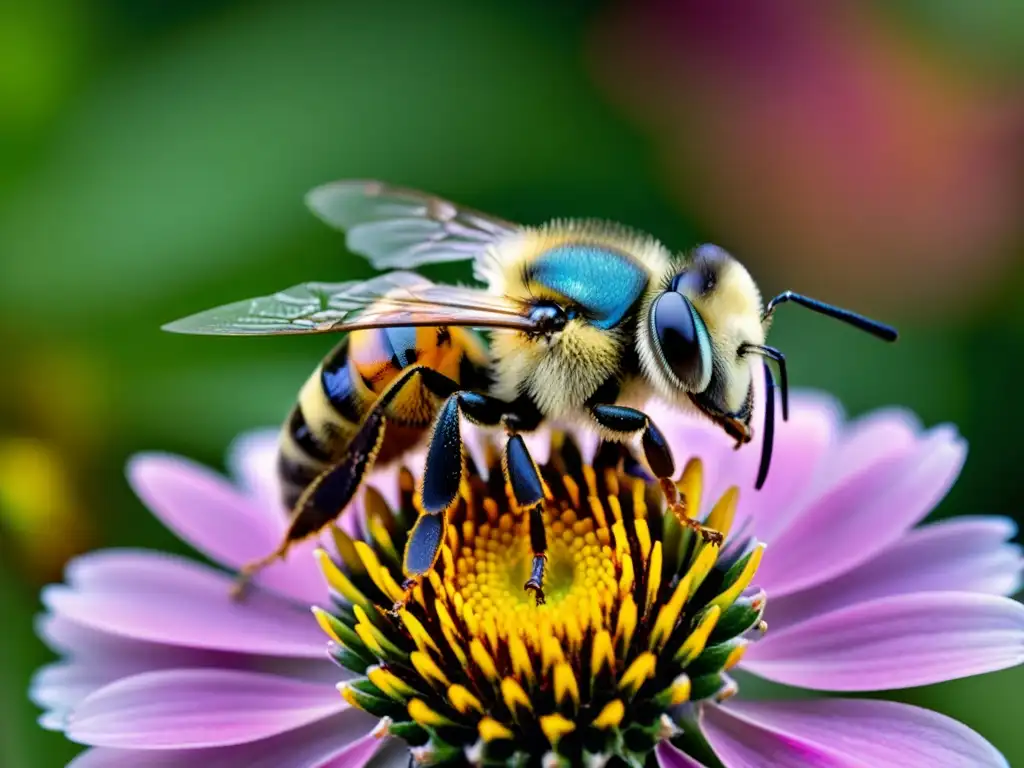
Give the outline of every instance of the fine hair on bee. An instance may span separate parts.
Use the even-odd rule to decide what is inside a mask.
[[[547,488],[522,436],[548,422],[594,429],[606,443],[638,443],[646,472],[656,480],[673,515],[712,544],[720,544],[723,536],[694,519],[676,485],[676,464],[666,437],[643,409],[651,398],[707,417],[741,446],[753,440],[754,358],[760,359],[765,391],[761,458],[753,485],[759,490],[769,478],[778,388],[783,422],[789,415],[789,384],[784,353],[766,343],[774,312],[785,302],[798,304],[890,342],[898,337],[893,327],[788,290],[763,304],[758,286],[742,263],[718,246],[704,245],[676,254],[651,236],[614,223],[594,220],[555,220],[539,226],[520,225],[423,193],[378,181],[331,182],[308,193],[307,204],[327,224],[347,233],[346,247],[385,273],[365,281],[299,284],[280,292],[207,310],[164,326],[174,332],[218,335],[345,334],[305,384],[281,432],[278,471],[290,522],[279,548],[242,569],[239,587],[287,552],[291,545],[317,533],[343,514],[373,467],[397,460],[425,441],[426,459],[420,490],[420,513],[408,537],[403,560],[407,593],[436,563],[466,469],[461,419],[507,433],[501,464],[512,500],[528,522],[532,562],[526,587],[543,603],[547,543],[543,520]],[[414,271],[425,264],[471,261],[475,286],[435,284]],[[473,330],[490,334],[485,345]]]

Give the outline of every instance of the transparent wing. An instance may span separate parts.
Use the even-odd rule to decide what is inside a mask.
[[[518,225],[421,192],[388,185],[378,181],[347,180],[330,183],[314,189],[306,195],[306,203],[325,223],[347,232],[347,246],[352,252],[365,256],[376,269],[411,269],[423,264],[482,259],[488,246],[518,231]]]
[[[511,328],[529,330],[535,326],[525,315],[522,304],[475,288],[435,284],[415,273],[394,272],[370,280],[338,283],[304,283],[271,295],[233,303],[192,315],[163,326],[164,330],[178,333],[208,335],[274,335],[343,332],[364,328],[406,326],[456,325],[483,328]]]

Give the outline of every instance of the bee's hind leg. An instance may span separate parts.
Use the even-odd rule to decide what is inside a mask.
[[[668,443],[663,434],[646,414],[634,408],[608,404],[595,404],[590,406],[591,415],[603,429],[625,438],[640,433],[645,457],[650,468],[657,478],[670,510],[681,524],[698,532],[706,542],[721,544],[724,538],[720,532],[704,526],[689,516],[686,497],[681,497],[673,480],[675,473],[675,463]]]
[[[354,497],[363,480],[371,470],[384,437],[388,409],[397,396],[414,380],[416,375],[428,370],[420,366],[411,366],[403,371],[380,396],[364,419],[357,433],[347,446],[345,454],[341,459],[319,475],[305,488],[295,505],[282,543],[273,553],[242,566],[231,595],[236,599],[242,598],[253,576],[285,555],[292,545],[316,534],[339,517]]]
[[[243,596],[253,576],[285,555],[292,545],[318,533],[337,518],[349,504],[364,479],[372,467],[384,435],[386,421],[383,408],[374,408],[369,413],[347,449],[343,458],[315,478],[299,497],[289,521],[283,541],[275,551],[264,557],[246,564],[240,570],[232,595],[236,600]]]

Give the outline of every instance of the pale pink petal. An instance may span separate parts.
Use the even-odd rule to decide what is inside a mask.
[[[1024,662],[1024,605],[1004,597],[958,592],[932,592],[893,596],[850,606],[775,632],[770,629],[766,637],[750,646],[743,662],[745,669],[773,681],[816,690],[847,691],[888,690],[929,684],[1011,667]]]
[[[539,466],[547,463],[550,457],[551,443],[551,436],[547,429],[543,429],[530,433],[526,433],[522,435],[524,441],[530,453],[534,460]]]
[[[658,765],[662,768],[705,768],[704,764],[694,759],[674,746],[669,741],[662,741],[657,746],[655,750]]]
[[[812,701],[732,702],[722,707],[707,707],[703,721],[707,738],[728,768],[832,766],[846,768],[912,768],[930,766],[946,768],[1005,768],[1008,764],[999,752],[969,728],[943,715],[913,706],[887,701],[829,699]]]
[[[472,460],[482,477],[487,478],[489,473],[488,457],[496,444],[495,438],[500,433],[496,430],[485,428],[462,419],[461,425],[463,441],[466,452]]]
[[[180,768],[185,765],[205,768],[329,768],[331,760],[362,739],[376,724],[377,720],[358,710],[348,710],[276,736],[240,745],[183,750],[137,750],[106,748],[93,748],[83,753],[70,764],[68,768]]]
[[[1015,594],[1020,587],[1024,559],[1019,545],[1006,543],[1016,534],[1016,525],[1008,518],[976,516],[945,521],[912,530],[864,564],[832,580],[802,591],[770,600],[765,617],[774,631],[851,604],[897,594],[927,591],[959,591],[1006,595]]]
[[[835,398],[822,394],[802,392],[791,394],[789,421],[781,422],[781,413],[777,414],[776,431],[773,447],[772,463],[764,486],[758,492],[749,478],[749,469],[744,465],[741,476],[709,488],[708,502],[713,504],[729,485],[739,485],[740,495],[734,524],[738,529],[748,520],[752,521],[752,531],[758,539],[770,543],[790,524],[792,515],[800,509],[799,501],[808,493],[816,472],[827,460],[841,430],[842,411]],[[756,456],[760,462],[761,441],[756,438],[752,443],[740,449]],[[726,469],[725,476],[733,475]],[[749,455],[748,462],[755,460]]]
[[[240,744],[283,733],[340,712],[348,706],[330,684],[301,682],[273,675],[227,670],[174,669],[148,672],[120,680],[97,691],[79,703],[72,712],[66,734],[71,740],[94,746],[142,749],[179,749]]]
[[[243,603],[229,599],[232,578],[211,568],[175,556],[147,552],[108,550],[78,558],[69,570],[68,586],[56,585],[45,588],[41,599],[50,610],[92,629],[141,640],[172,645],[270,655],[321,659],[324,655],[323,636],[307,609],[278,597],[255,591]]]
[[[922,519],[946,493],[960,471],[965,455],[965,444],[950,427],[939,427],[926,434],[908,455],[871,464],[865,471],[846,478],[810,504],[807,510],[770,545],[758,574],[758,582],[774,597],[798,591],[839,575],[870,559],[875,553],[899,539],[907,530]]]
[[[236,438],[229,447],[227,454],[227,465],[232,476],[247,496],[263,505],[268,516],[279,519],[283,527],[287,513],[281,501],[281,492],[277,469],[277,463],[280,428],[250,431]]]
[[[222,477],[200,465],[180,457],[150,453],[135,456],[128,464],[128,481],[144,503],[168,528],[208,557],[231,568],[236,568],[276,550],[284,535],[285,521],[279,510],[272,510],[266,502],[243,494]],[[256,576],[255,583],[308,605],[327,600],[327,591],[311,553],[316,543],[305,542],[294,547],[285,560],[272,565]]]

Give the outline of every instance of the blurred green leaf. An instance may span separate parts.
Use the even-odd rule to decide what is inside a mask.
[[[195,281],[244,267],[269,248],[283,249],[300,232],[320,225],[302,208],[302,195],[313,185],[340,176],[375,176],[432,188],[456,197],[511,188],[586,188],[608,182],[622,156],[611,151],[618,134],[597,113],[569,49],[507,5],[305,2],[238,7],[201,27],[141,52],[88,93],[45,166],[0,213],[0,237],[5,253],[0,298],[6,309],[48,324],[101,311],[126,310]]]

